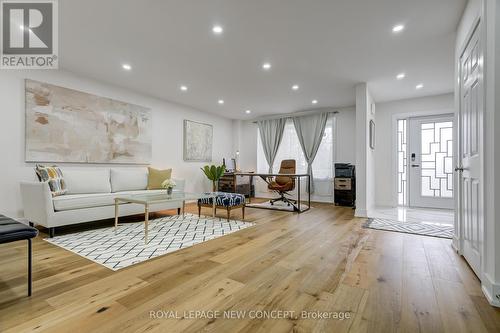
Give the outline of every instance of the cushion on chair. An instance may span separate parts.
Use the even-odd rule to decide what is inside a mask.
[[[6,243],[21,240],[25,240],[36,237],[38,233],[38,229],[23,224],[10,218],[0,215],[0,243]]]
[[[295,178],[286,176],[288,174],[295,174],[296,170],[296,161],[292,159],[288,160],[283,160],[280,165],[279,176],[274,177],[274,180],[268,184],[268,189],[278,191],[292,191],[295,187]]]
[[[245,203],[245,196],[241,194],[236,193],[216,192],[215,191],[216,197],[216,205],[219,206],[230,207],[242,205]],[[213,203],[213,198],[204,198],[198,200],[198,204],[208,204],[212,205]]]
[[[284,184],[280,184],[274,181],[273,181],[268,184],[268,189],[276,191],[282,191],[284,192],[293,190],[295,186],[293,182],[289,182]]]

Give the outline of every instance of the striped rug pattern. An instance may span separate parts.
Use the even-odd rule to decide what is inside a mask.
[[[390,231],[406,233],[445,238],[452,238],[454,229],[453,225],[448,225],[435,223],[423,222],[419,223],[411,222],[401,222],[399,221],[381,218],[369,218],[364,226],[368,228],[380,230]]]

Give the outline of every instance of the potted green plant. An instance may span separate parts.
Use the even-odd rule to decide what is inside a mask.
[[[226,168],[225,165],[218,166],[214,165],[207,165],[200,169],[204,172],[204,173],[208,179],[212,181],[212,186],[213,192],[217,192],[217,183],[224,173]]]

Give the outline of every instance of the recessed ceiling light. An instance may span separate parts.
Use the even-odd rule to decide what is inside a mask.
[[[417,86],[416,84],[416,89],[421,89],[425,86],[422,84],[418,84]]]
[[[223,99],[219,99],[218,102],[218,104],[222,105],[223,103],[224,105],[224,100]]]
[[[218,35],[223,33],[223,29],[222,26],[218,25],[214,25],[212,29],[212,31],[213,33]]]
[[[405,73],[401,73],[397,75],[397,79],[400,80],[404,79],[406,75]]]
[[[292,90],[298,90],[299,89],[299,85],[296,84],[292,86]]]
[[[267,70],[269,70],[271,68],[271,64],[267,62],[262,64],[262,69]]]
[[[188,87],[184,85],[181,85],[180,88],[181,91],[187,91],[188,89]]]
[[[395,25],[392,29],[392,30],[394,33],[398,33],[404,30],[405,26],[401,24],[397,24],[399,25]]]
[[[316,104],[319,102],[316,100],[312,100],[312,104]]]
[[[245,112],[246,114],[250,114],[251,112],[251,110],[246,110]]]
[[[128,71],[132,69],[131,65],[129,64],[122,64],[122,67],[123,69]]]

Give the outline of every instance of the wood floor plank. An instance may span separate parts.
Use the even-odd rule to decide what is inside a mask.
[[[310,211],[300,214],[247,208],[246,219],[256,226],[114,272],[96,263],[44,241],[45,229],[34,241],[34,295],[26,298],[26,244],[19,242],[0,248],[0,332],[7,332],[256,332],[498,332],[500,327],[500,310],[491,307],[483,296],[479,281],[462,258],[451,247],[450,240],[362,228],[365,219],[354,218],[352,209],[314,202]],[[232,314],[241,317],[193,318],[185,314],[195,310]],[[63,233],[112,225],[112,221],[101,221],[93,225],[71,226],[57,231]],[[350,312],[350,319],[310,318],[318,313],[331,313]],[[151,311],[172,311],[181,317],[151,318]],[[260,314],[286,313],[282,318],[250,318],[250,310]],[[140,221],[141,215],[124,219],[124,223]],[[195,205],[187,205],[188,212],[197,212]],[[175,211],[167,211],[160,214],[175,214]]]

